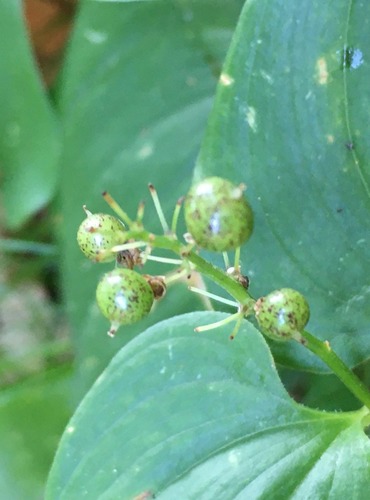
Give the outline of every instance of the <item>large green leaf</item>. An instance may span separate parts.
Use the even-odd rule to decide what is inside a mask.
[[[60,143],[56,120],[49,103],[34,61],[29,43],[20,0],[0,0],[0,31],[2,41],[0,59],[0,101],[1,105],[0,124],[0,166],[3,172],[3,199],[8,226],[14,229],[19,226],[34,212],[46,204],[54,194],[58,175],[58,161],[60,149]]]
[[[217,76],[243,2],[234,0],[226,5],[221,1],[214,2],[210,12],[208,2],[164,2],[120,4],[88,2],[82,4],[77,18],[57,96],[65,133],[65,145],[63,159],[62,199],[64,220],[63,229],[63,273],[65,295],[75,333],[78,353],[78,366],[86,385],[90,384],[118,348],[142,328],[143,324],[122,331],[114,341],[106,338],[107,323],[97,311],[94,298],[98,276],[112,266],[97,266],[85,261],[76,244],[75,235],[83,216],[82,204],[87,203],[89,210],[111,212],[99,196],[103,190],[109,190],[133,217],[139,200],[148,198],[147,182],[154,182],[159,192],[166,212],[169,217],[178,197],[185,193],[190,183],[194,163],[215,89]],[[157,316],[151,315],[147,320],[151,323],[174,314],[199,308],[199,302],[180,292],[160,303]],[[150,201],[147,207],[148,228],[159,231],[159,225]],[[163,274],[164,267],[148,267],[149,272]]]
[[[282,286],[294,287],[304,293],[311,306],[310,330],[331,343],[343,359],[352,366],[370,357],[370,282],[369,278],[370,190],[370,143],[367,137],[370,100],[370,50],[368,42],[368,27],[370,20],[370,3],[344,0],[334,2],[282,0],[246,1],[223,69],[214,106],[196,170],[196,177],[219,173],[248,185],[247,193],[255,213],[255,232],[242,254],[244,270],[252,280],[251,291],[256,297]],[[279,344],[273,348],[279,362],[309,369],[322,369],[321,365],[299,345]]]
[[[361,420],[367,412],[361,411],[345,414],[319,412],[302,407],[289,398],[277,375],[271,355],[263,338],[250,323],[245,322],[235,341],[231,342],[228,337],[230,326],[200,334],[193,331],[194,327],[227,317],[224,313],[199,312],[173,318],[152,327],[123,348],[116,356],[85,398],[67,427],[49,477],[46,499],[72,499],[82,498],[130,499],[147,490],[162,499],[205,499],[266,498],[365,499],[370,487],[370,443],[362,429]]]

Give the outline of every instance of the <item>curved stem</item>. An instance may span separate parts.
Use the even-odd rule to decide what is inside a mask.
[[[178,255],[184,260],[192,263],[198,272],[206,276],[219,285],[233,297],[244,309],[247,312],[253,309],[255,301],[245,288],[239,283],[220,269],[214,266],[188,247],[172,237],[155,235],[146,231],[137,231],[129,230],[130,237],[142,241],[147,242],[150,246],[165,249],[172,251]],[[300,333],[302,344],[321,359],[338,377],[351,392],[370,410],[370,392],[362,382],[345,364],[331,348],[329,342],[321,341],[306,331]]]
[[[331,348],[329,342],[320,340],[315,337],[305,330],[300,334],[304,339],[304,344],[309,350],[315,354],[331,368],[332,370],[343,383],[366,407],[370,409],[370,392],[360,379],[352,372]]]
[[[230,276],[204,259],[194,251],[190,250],[187,246],[172,238],[164,236],[159,236],[143,231],[134,232],[130,230],[130,235],[136,239],[147,242],[153,247],[165,249],[172,251],[195,266],[196,270],[208,277],[227,291],[230,295],[234,297],[236,301],[246,307],[247,309],[252,308],[255,301],[244,287]]]

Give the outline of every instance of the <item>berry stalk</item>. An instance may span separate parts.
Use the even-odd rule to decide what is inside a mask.
[[[229,293],[234,299],[248,310],[253,308],[255,301],[244,287],[234,279],[223,271],[204,259],[199,255],[177,240],[167,236],[155,235],[146,231],[140,231],[138,232],[130,231],[130,237],[146,242],[152,247],[157,248],[166,249],[172,251],[178,255],[184,260],[193,264],[197,271],[211,279]]]
[[[255,303],[255,300],[243,286],[221,270],[210,263],[178,241],[166,236],[158,236],[146,231],[134,232],[130,230],[130,237],[149,243],[151,247],[155,247],[170,250],[194,265],[197,271],[207,276],[229,293],[238,303],[245,307],[246,311],[252,310]],[[370,409],[370,392],[357,376],[350,370],[331,348],[328,342],[324,342],[318,339],[305,330],[300,333],[304,340],[303,345],[321,359],[338,377],[344,384],[366,407]]]
[[[300,334],[305,340],[303,345],[320,358],[337,376],[350,391],[370,410],[370,393],[366,386],[363,383],[348,367],[338,356],[332,349],[328,341],[321,341],[305,330]]]
[[[162,297],[166,290],[165,277],[142,275],[133,270],[134,265],[141,266],[149,259],[180,265],[176,277],[188,274],[194,269],[220,286],[235,299],[238,312],[219,322],[199,327],[196,331],[205,331],[235,320],[235,326],[230,338],[234,338],[244,318],[254,313],[261,331],[268,337],[277,341],[296,340],[320,358],[338,377],[353,394],[370,410],[370,392],[357,376],[352,372],[331,348],[329,342],[323,342],[304,330],[310,315],[309,305],[304,296],[297,291],[289,288],[282,288],[256,300],[248,293],[248,278],[242,275],[240,268],[240,246],[248,240],[253,229],[253,212],[243,193],[245,185],[236,186],[229,181],[218,177],[212,177],[203,180],[191,188],[184,200],[185,219],[188,232],[184,237],[188,243],[179,242],[176,233],[177,221],[183,199],[178,200],[172,219],[171,230],[166,220],[154,186],[148,185],[165,235],[156,235],[145,230],[142,223],[144,208],[143,202],[139,206],[136,220],[132,221],[108,192],[103,194],[106,201],[127,226],[127,230],[122,222],[114,217],[104,214],[93,214],[84,207],[87,216],[78,229],[77,240],[82,251],[91,261],[106,262],[113,260],[127,269],[118,268],[104,275],[97,288],[97,302],[103,314],[112,322],[109,334],[113,336],[120,324],[132,324],[150,312],[153,301]],[[192,249],[194,245],[198,248],[223,253],[227,271],[217,268]],[[152,248],[166,249],[175,253],[180,259],[172,259],[150,256]],[[234,267],[229,267],[228,250],[235,250]],[[173,274],[166,283],[176,279]],[[142,253],[138,247],[146,247]],[[213,294],[203,293],[209,297]],[[228,299],[221,300],[230,303]]]

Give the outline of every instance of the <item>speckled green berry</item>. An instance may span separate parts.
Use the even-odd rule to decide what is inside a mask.
[[[203,180],[192,187],[186,197],[184,207],[187,229],[198,246],[207,250],[220,252],[235,249],[247,241],[253,230],[253,212],[243,193],[244,189],[243,185],[237,186],[227,180],[217,177],[211,177]]]
[[[111,321],[111,327],[108,333],[112,337],[120,325],[125,325],[132,324],[140,320],[150,312],[154,299],[154,295],[150,286],[144,277],[133,270],[121,268],[117,268],[112,271],[104,274],[97,287],[96,294],[97,303],[102,314]]]
[[[282,341],[291,339],[299,332],[303,330],[309,319],[310,313],[309,306],[304,296],[295,290],[288,288],[284,288],[272,292],[266,296],[258,299],[254,307],[257,321],[262,331],[269,337],[273,339]]]
[[[80,248],[86,257],[95,262],[109,262],[116,259],[116,254],[108,252],[111,248],[122,243],[124,240],[123,233],[125,229],[123,224],[116,218],[110,215],[101,213],[93,214],[86,210],[87,215],[86,219],[81,224],[77,233],[77,240]]]

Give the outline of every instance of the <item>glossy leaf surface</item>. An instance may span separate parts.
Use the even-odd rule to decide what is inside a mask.
[[[335,499],[348,498],[365,498],[370,486],[370,443],[361,426],[364,411],[345,414],[317,412],[300,406],[290,399],[278,378],[271,356],[263,337],[246,321],[234,342],[229,341],[230,325],[210,332],[200,334],[193,331],[194,327],[225,318],[225,314],[199,312],[172,318],[152,327],[123,348],[100,377],[83,401],[66,429],[49,478],[46,498],[55,500],[88,497],[131,499],[147,490],[159,498],[214,499],[254,498],[258,497]]]
[[[196,169],[196,177],[221,174],[248,185],[247,194],[255,213],[255,231],[249,243],[243,248],[242,259],[244,271],[251,279],[251,292],[258,297],[280,287],[293,287],[305,295],[311,307],[311,319],[307,329],[327,340],[346,362],[354,366],[370,356],[370,288],[369,284],[370,184],[370,144],[367,136],[370,93],[368,82],[370,75],[368,33],[370,18],[370,3],[341,1],[324,4],[317,0],[304,4],[290,0],[262,0],[246,2],[225,63],[219,85],[216,100]],[[297,346],[275,345],[274,351],[280,363],[316,370],[324,369],[322,365],[306,355],[303,348]]]

